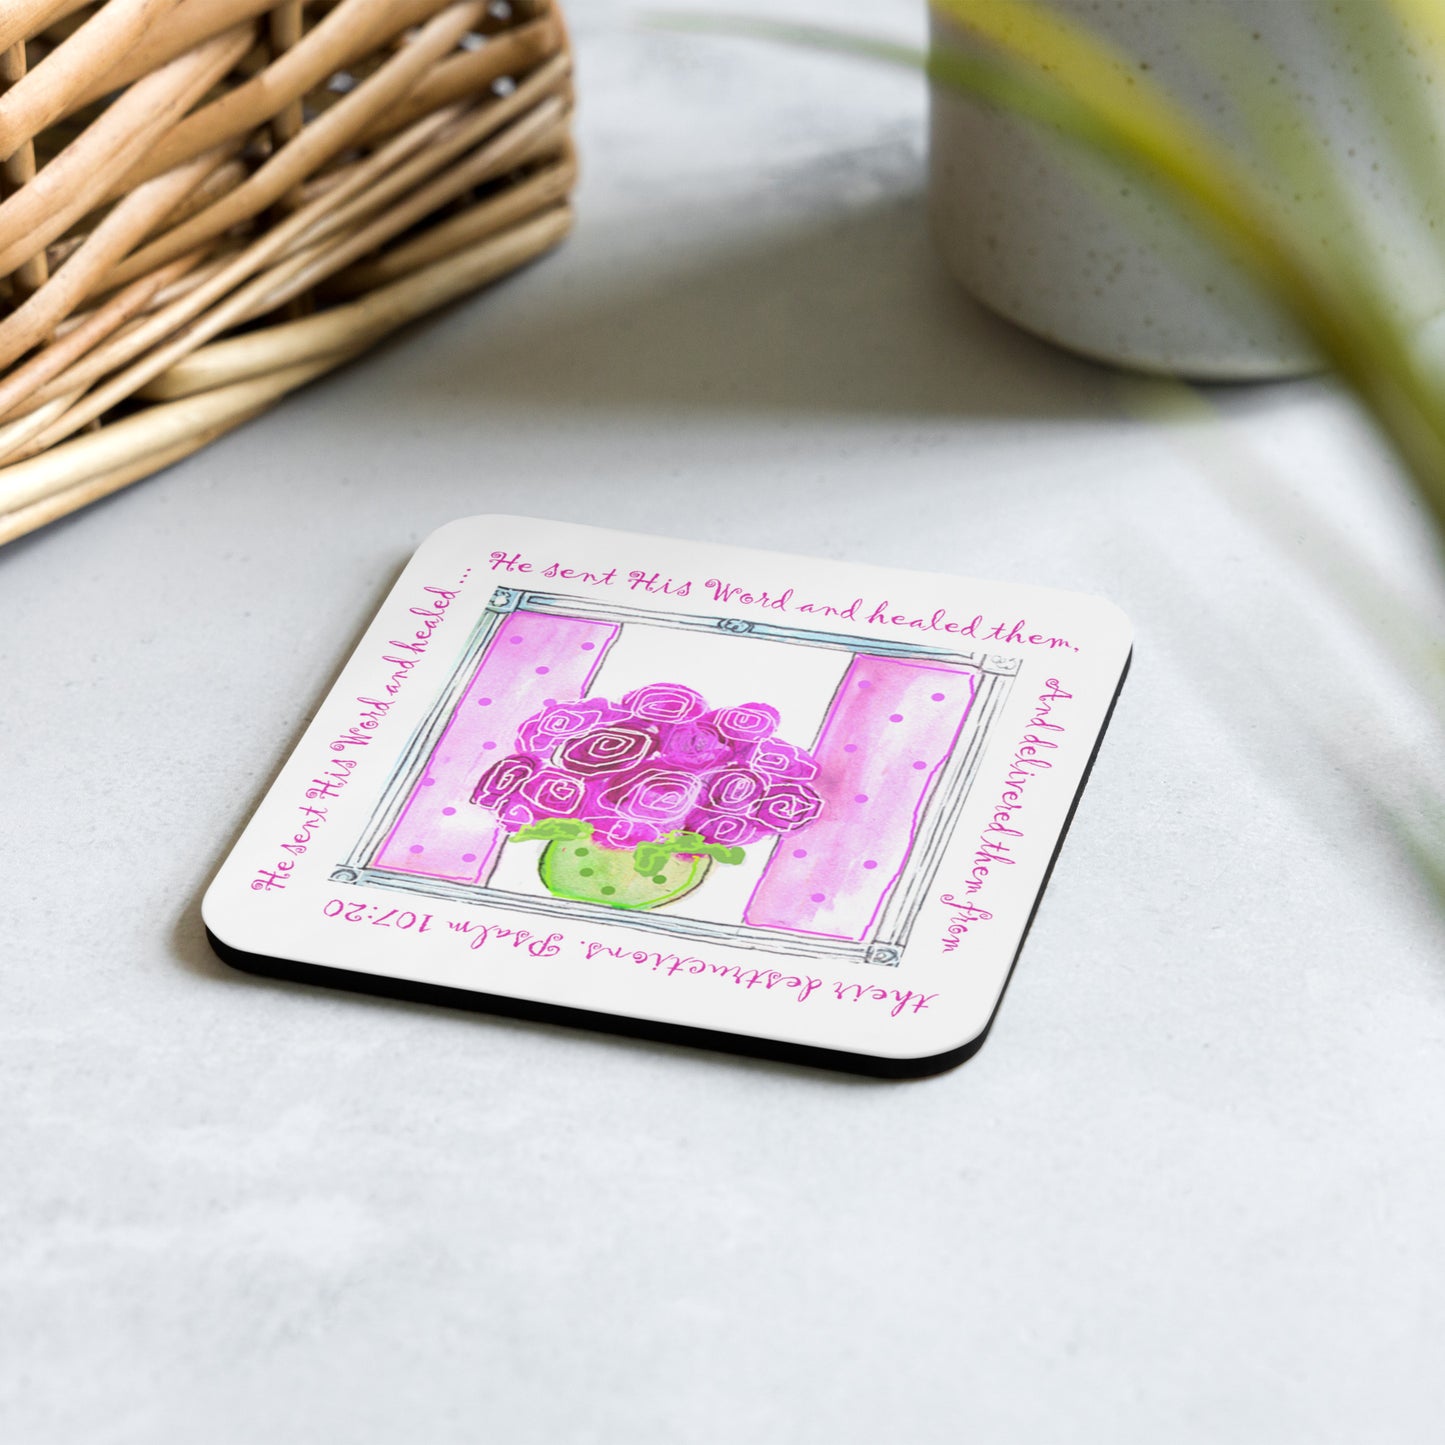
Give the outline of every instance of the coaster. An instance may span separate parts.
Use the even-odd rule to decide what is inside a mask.
[[[235,967],[285,978],[894,1077],[932,1074],[969,1056],[987,1033],[1128,666],[1130,626],[1111,603],[1075,594],[683,542],[514,516],[460,519],[431,535],[415,554],[209,888],[202,912],[215,951]]]

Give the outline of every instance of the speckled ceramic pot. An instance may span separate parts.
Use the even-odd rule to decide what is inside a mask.
[[[1246,380],[1288,376],[1318,369],[1307,343],[1243,275],[1189,232],[1162,203],[1045,131],[938,89],[933,96],[931,139],[931,209],[937,242],[950,268],[981,302],[1030,331],[1078,353],[1138,370],[1208,379]],[[1247,147],[1246,130],[1235,110],[1238,74],[1220,84],[1220,72],[1258,65],[1261,81],[1296,100],[1376,225],[1376,243],[1396,270],[1416,266],[1412,245],[1422,223],[1445,225],[1445,186],[1412,194],[1392,168],[1379,118],[1362,99],[1358,70],[1400,43],[1378,21],[1380,0],[1347,0],[1343,28],[1327,29],[1313,0],[1051,0],[1052,4],[1132,56],[1156,80]],[[1445,308],[1440,280],[1419,270],[1403,287],[1418,324]],[[934,15],[934,44],[962,44],[957,31]]]

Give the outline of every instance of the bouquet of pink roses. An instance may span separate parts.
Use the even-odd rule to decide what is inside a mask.
[[[766,837],[800,830],[820,815],[825,801],[813,785],[819,766],[809,751],[775,736],[779,712],[762,702],[712,709],[699,692],[680,684],[656,683],[632,691],[616,702],[594,697],[549,705],[519,728],[518,750],[489,767],[477,782],[471,802],[495,812],[513,837],[585,842],[601,849],[634,853],[637,873],[655,875],[668,859],[682,857],[740,863],[744,846]]]

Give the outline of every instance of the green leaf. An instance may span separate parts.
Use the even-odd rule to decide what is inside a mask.
[[[671,858],[679,856],[706,856],[724,864],[733,865],[744,862],[745,854],[743,848],[709,843],[698,833],[679,829],[655,842],[639,844],[634,851],[634,860],[638,873],[654,874],[666,865]]]
[[[651,875],[656,873],[665,866],[671,856],[671,850],[664,841],[656,843],[644,843],[637,845],[634,851],[634,862],[636,869],[640,874]]]
[[[557,840],[580,841],[591,839],[593,832],[593,826],[582,819],[571,818],[567,819],[543,819],[523,827],[511,835],[511,840],[516,842],[538,840],[553,841]]]

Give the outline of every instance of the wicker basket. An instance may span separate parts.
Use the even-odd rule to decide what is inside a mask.
[[[0,542],[10,540],[180,459],[404,323],[526,263],[558,242],[571,224],[570,60],[562,17],[548,0],[139,0],[0,0],[0,301]]]

